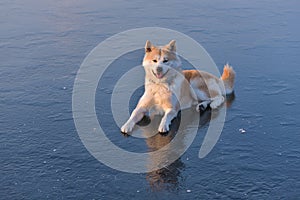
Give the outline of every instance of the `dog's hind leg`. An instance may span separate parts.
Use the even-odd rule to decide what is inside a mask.
[[[213,110],[214,109],[220,106],[224,101],[224,97],[222,95],[218,95],[220,96],[217,96],[213,98],[211,98],[211,101],[210,106]]]
[[[208,106],[209,105],[212,109],[216,109],[218,107],[223,103],[225,99],[224,98],[221,94],[217,94],[221,92],[219,91],[210,91],[211,94],[215,95],[214,97],[206,99],[207,100],[202,100],[201,103],[197,104],[196,109],[198,112],[206,110],[206,109]]]
[[[208,92],[210,93],[207,95],[211,97],[209,98],[211,102],[210,103],[210,107],[213,109],[215,109],[221,105],[224,101],[225,100],[223,96],[222,95],[222,91],[217,81],[213,80],[212,80],[208,82]]]
[[[221,105],[224,101],[225,100],[223,96],[221,95],[219,95],[214,97],[207,100],[200,102],[202,103],[197,104],[196,108],[196,112],[197,110],[198,112],[206,110],[209,104],[210,108],[215,109]]]
[[[198,111],[198,112],[206,110],[206,109],[211,102],[211,100],[210,100],[205,92],[200,90],[199,88],[194,88],[194,92],[197,98],[198,102],[201,102],[199,103],[198,103],[196,107],[196,111]]]
[[[196,108],[196,112],[197,110],[198,112],[206,110],[206,109],[210,103],[212,101],[208,100],[204,100],[206,101],[202,101],[201,103],[197,104]]]

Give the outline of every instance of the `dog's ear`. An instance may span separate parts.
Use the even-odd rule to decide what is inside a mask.
[[[147,39],[145,46],[145,51],[146,53],[151,52],[153,47],[152,43],[148,40]]]
[[[166,48],[170,51],[176,52],[176,43],[175,45],[176,41],[174,40],[173,40],[169,42],[170,43],[166,45]]]

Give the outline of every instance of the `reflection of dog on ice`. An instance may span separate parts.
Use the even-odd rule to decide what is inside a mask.
[[[162,150],[158,153],[154,154],[149,154],[147,169],[152,172],[147,173],[147,179],[150,185],[151,189],[156,190],[175,189],[183,183],[183,180],[180,180],[181,172],[185,166],[180,157],[187,148],[188,139],[192,141],[195,135],[191,135],[197,133],[198,128],[200,128],[206,124],[211,120],[214,120],[209,109],[201,115],[201,119],[199,122],[199,113],[192,109],[186,109],[179,114],[172,122],[170,127],[170,131],[166,134],[157,134],[157,126],[159,125],[161,118],[160,116],[156,116],[152,118],[151,123],[146,126],[140,126],[143,135],[147,137],[146,142],[149,152],[154,152],[160,150]],[[214,116],[216,117],[218,115],[218,111]],[[172,145],[170,142],[173,141]]]
[[[125,124],[121,128],[122,133],[128,133],[132,131],[136,123],[138,122],[151,111],[159,114],[163,116],[159,125],[158,131],[163,133],[168,132],[171,122],[176,116],[179,110],[181,110],[195,106],[197,111],[204,110],[209,106],[214,109],[220,106],[224,101],[223,95],[232,94],[235,76],[235,73],[231,66],[225,64],[223,74],[220,78],[206,72],[195,70],[181,70],[181,62],[179,57],[176,52],[176,46],[174,40],[162,47],[154,46],[148,40],[146,43],[143,64],[146,73],[145,80],[145,91],[138,104]]]

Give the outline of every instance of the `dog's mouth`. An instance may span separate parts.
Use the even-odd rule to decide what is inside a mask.
[[[169,69],[164,73],[160,72],[155,73],[152,69],[152,72],[153,74],[156,78],[161,79],[168,73]]]

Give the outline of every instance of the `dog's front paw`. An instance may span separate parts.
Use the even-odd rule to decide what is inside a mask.
[[[123,133],[127,133],[132,132],[133,129],[135,124],[131,122],[128,122],[124,124],[121,128],[121,132]]]
[[[159,133],[165,133],[169,131],[169,128],[170,124],[166,123],[161,123],[158,129]]]

